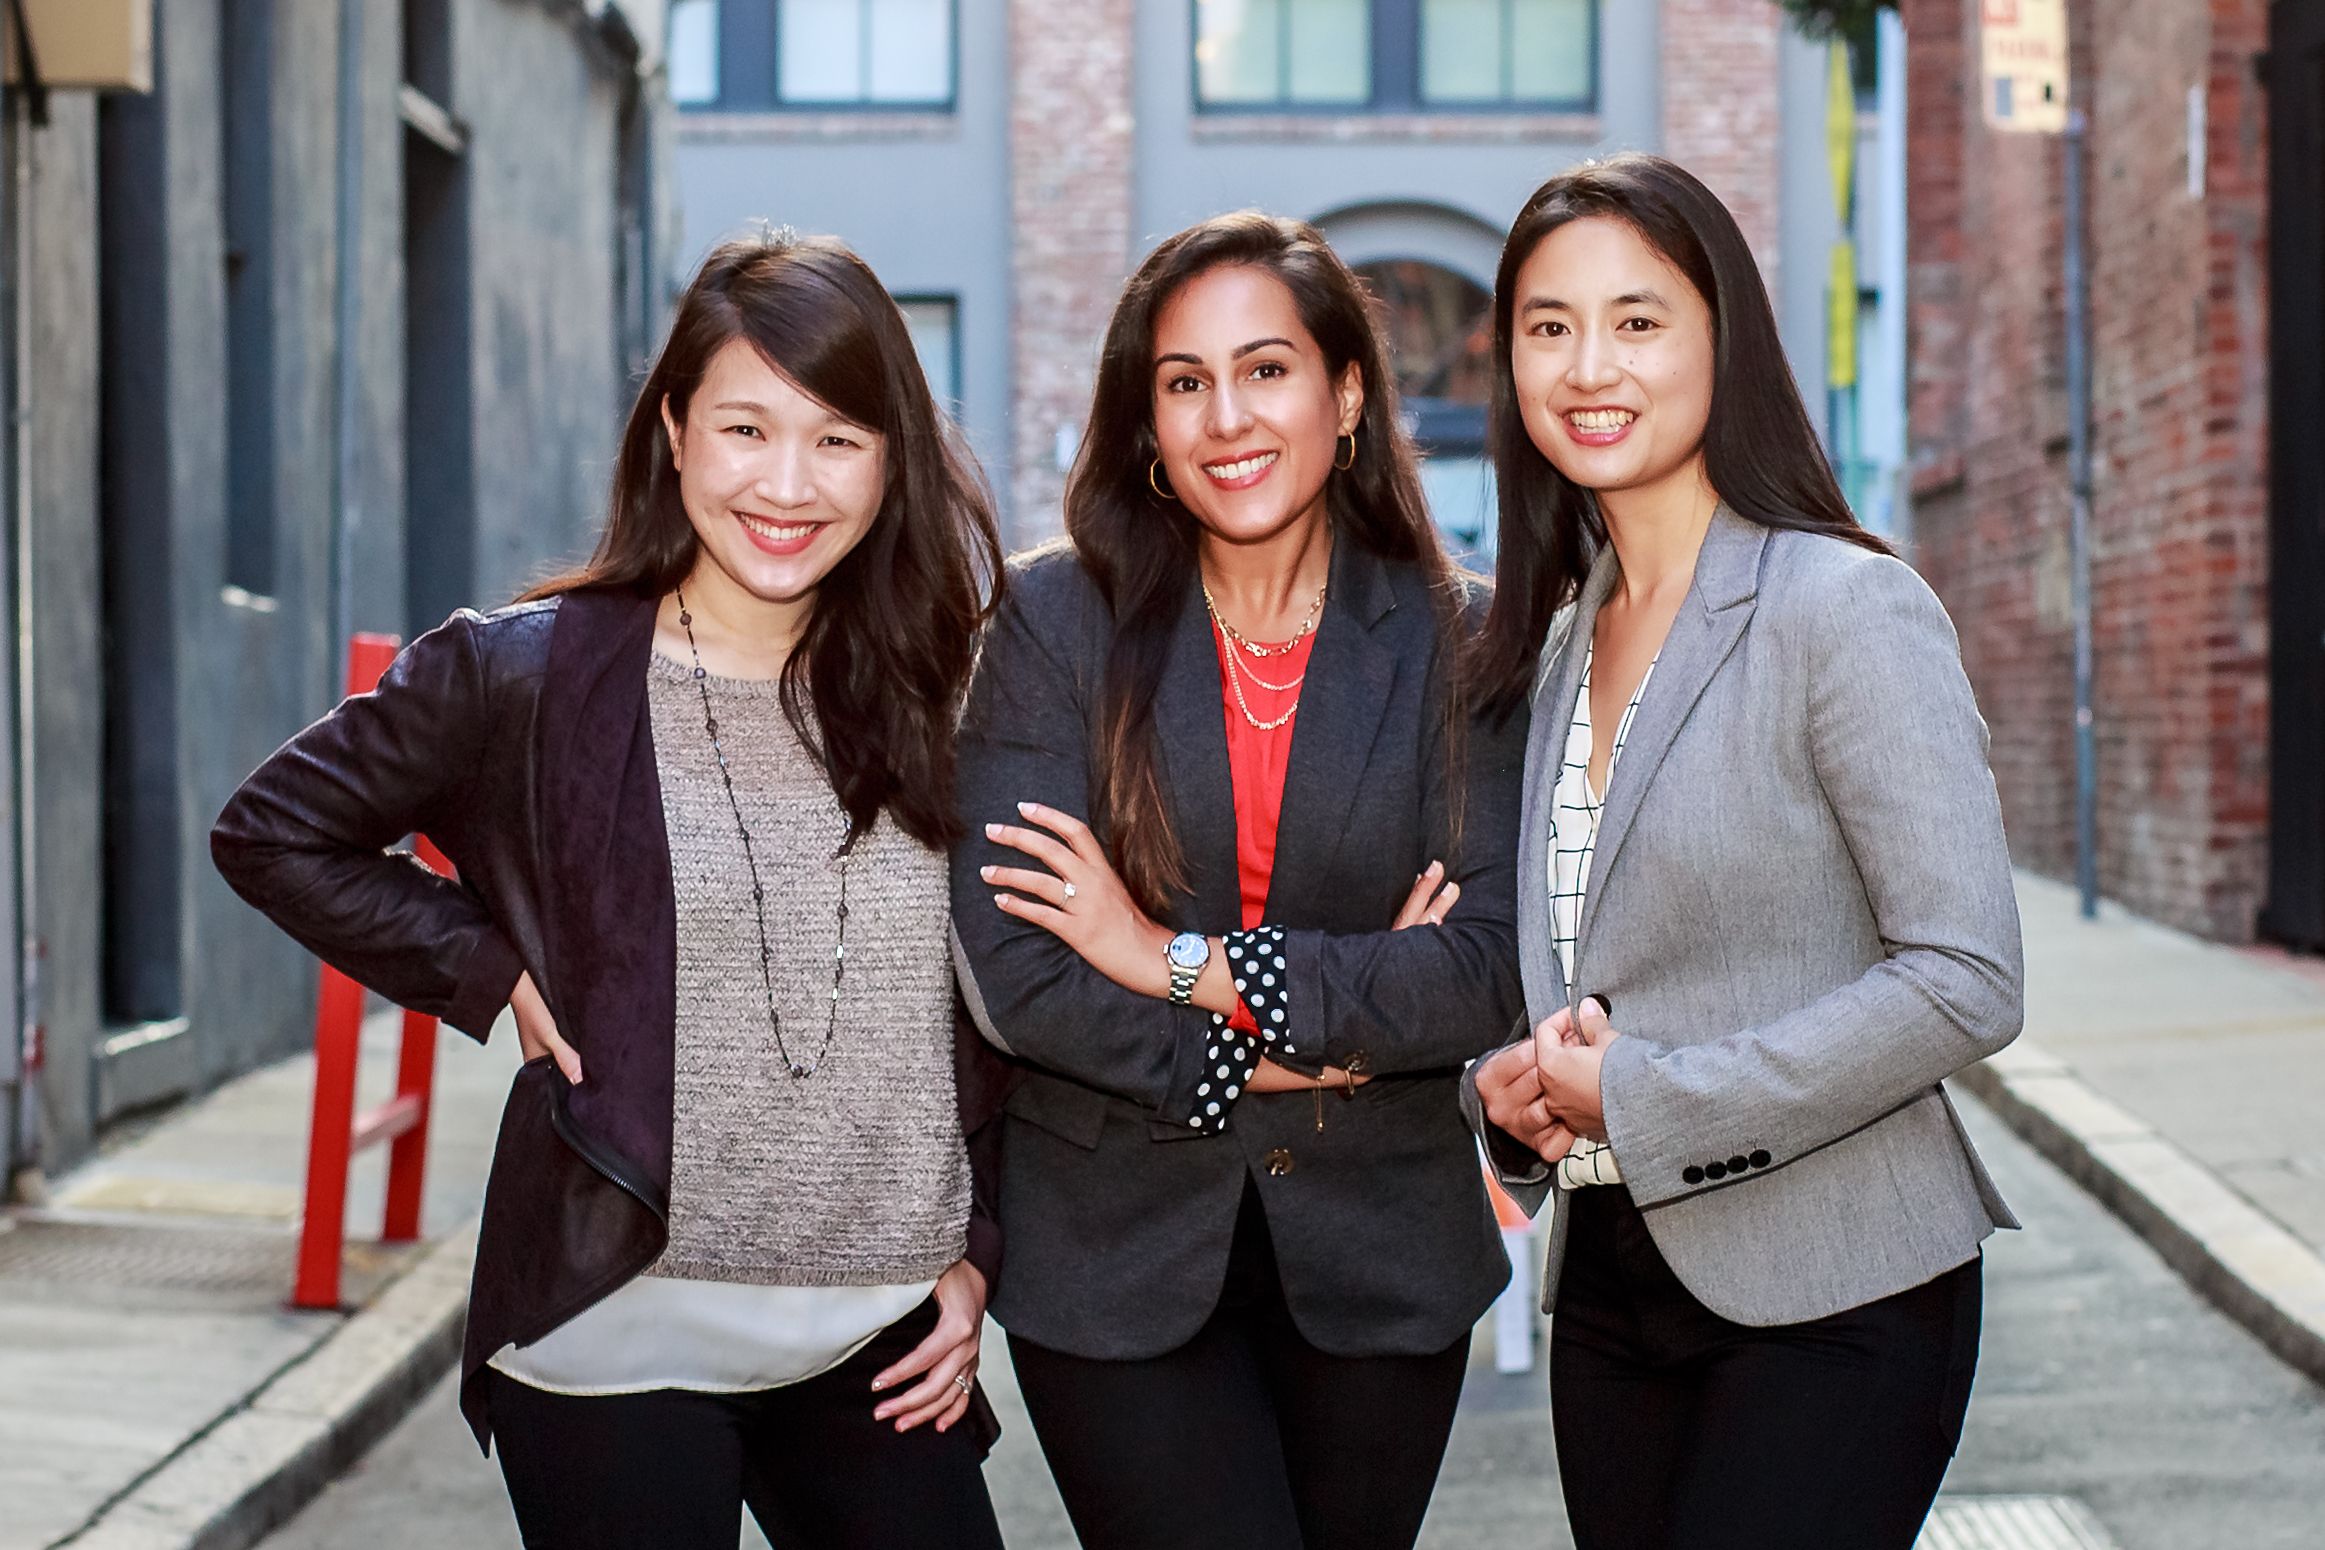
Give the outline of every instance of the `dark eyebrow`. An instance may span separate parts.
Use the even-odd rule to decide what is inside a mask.
[[[1643,305],[1671,311],[1671,305],[1661,294],[1651,289],[1639,289],[1614,297],[1613,303],[1616,307]],[[1532,297],[1525,301],[1520,310],[1521,314],[1542,310],[1575,310],[1571,305],[1559,299],[1550,297]]]
[[[727,410],[758,414],[764,416],[767,412],[766,406],[755,401],[743,400],[727,400],[712,406],[718,410]]]
[[[1255,352],[1271,347],[1296,349],[1291,340],[1279,337],[1271,336],[1246,343],[1231,352],[1231,359],[1239,360]],[[1155,362],[1157,369],[1167,364],[1178,363],[1199,367],[1203,364],[1198,356],[1181,352],[1173,352],[1157,356]]]

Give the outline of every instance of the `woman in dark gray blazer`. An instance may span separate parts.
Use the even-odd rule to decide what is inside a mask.
[[[1634,154],[1575,169],[1535,193],[1507,241],[1497,283],[1496,443],[1503,577],[1480,652],[1484,701],[1533,706],[1517,897],[1531,1036],[1478,1064],[1466,1096],[1505,1180],[1531,1208],[1557,1197],[1550,1261],[1553,1413],[1566,1500],[1580,1550],[1909,1550],[1958,1441],[1978,1347],[1981,1239],[2016,1223],[1975,1156],[1940,1083],[2013,1038],[2021,1021],[2021,953],[2009,866],[1982,725],[1945,614],[1927,586],[1852,519],[1793,387],[1760,274],[1734,219],[1700,183],[1668,161]]]
[[[1469,1332],[1509,1275],[1456,1091],[1462,1065],[1500,1041],[1520,1011],[1510,870],[1524,713],[1471,726],[1456,669],[1471,594],[1436,542],[1362,287],[1310,226],[1247,213],[1206,222],[1162,244],[1129,283],[1108,330],[1090,421],[1066,497],[1068,543],[1022,563],[985,645],[959,750],[962,814],[974,837],[954,852],[953,897],[963,982],[982,1027],[1025,1068],[1005,1111],[1000,1202],[1010,1250],[994,1297],[1029,1411],[1085,1546],[1406,1550],[1417,1536],[1461,1389]]]

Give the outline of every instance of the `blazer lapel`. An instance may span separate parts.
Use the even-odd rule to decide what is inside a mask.
[[[1397,655],[1375,629],[1396,607],[1396,593],[1380,560],[1342,537],[1336,544],[1330,572],[1329,595],[1310,656],[1294,722],[1266,913],[1269,918],[1312,898],[1314,887],[1329,874],[1390,699],[1397,672]]]
[[[661,1194],[655,1208],[665,1210],[671,1166],[674,1065],[676,924],[659,785],[645,695],[655,602],[621,593],[582,591],[560,600],[539,707],[538,809],[550,907],[544,913],[556,1011],[586,1062],[589,1079],[569,1093],[569,1113],[591,1139],[615,1152]]]
[[[1611,547],[1602,548],[1572,605],[1553,621],[1537,674],[1523,779],[1524,801],[1520,822],[1517,900],[1522,979],[1531,1021],[1538,1022],[1567,1001],[1567,969],[1555,950],[1547,867],[1555,791],[1572,717],[1572,710],[1597,613],[1619,574]]]
[[[1155,729],[1167,804],[1186,863],[1191,900],[1180,927],[1223,933],[1242,928],[1232,781],[1228,759],[1220,671],[1208,614],[1202,603],[1199,581],[1189,583],[1173,633],[1155,708]]]
[[[1735,646],[1751,616],[1767,529],[1730,513],[1724,505],[1716,511],[1699,555],[1694,581],[1671,626],[1606,793],[1577,936],[1576,956],[1579,961],[1614,865],[1647,789],[1694,705]]]

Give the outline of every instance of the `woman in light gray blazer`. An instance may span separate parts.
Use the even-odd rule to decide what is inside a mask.
[[[1497,280],[1495,437],[1501,508],[1500,585],[1475,663],[1483,703],[1531,710],[1517,913],[1530,1030],[1470,1071],[1463,1098],[1503,1180],[1531,1210],[1555,1198],[1548,1279],[1554,1424],[1568,1508],[1580,1550],[1909,1549],[1957,1444],[1977,1354],[1981,1240],[2015,1222],[1974,1153],[1940,1083],[2013,1039],[2022,1020],[2020,935],[1986,738],[1945,613],[1925,584],[1851,517],[1790,378],[1763,283],[1735,220],[1695,178],[1661,158],[1625,155],[1555,177],[1527,202],[1505,247]]]

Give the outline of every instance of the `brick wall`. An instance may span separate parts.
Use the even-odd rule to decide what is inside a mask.
[[[1132,0],[1011,0],[1011,139],[1014,404],[1011,540],[1021,544],[1057,531],[1064,478],[1059,468],[1060,430],[1077,434],[1086,414],[1099,341],[1131,257],[1132,87],[1130,71]]]
[[[2090,114],[2090,231],[2094,414],[2093,591],[2101,891],[2143,913],[2220,939],[2249,939],[2261,896],[2266,837],[2265,159],[2260,95],[2251,68],[2265,38],[2265,0],[2112,0],[2073,5],[2078,97]],[[2061,274],[2063,150],[2053,139],[1989,133],[1978,111],[1976,0],[1903,0],[1908,37],[1911,391],[1916,559],[1955,614],[1969,671],[1994,734],[1994,763],[2015,854],[2032,869],[2069,877],[2075,861],[2067,426]],[[2188,194],[2187,92],[2206,93],[2205,193]]]
[[[1662,153],[1688,168],[1727,203],[1751,244],[1772,291],[1778,286],[1778,251],[1781,113],[1778,48],[1782,14],[1772,0],[1661,0]]]

